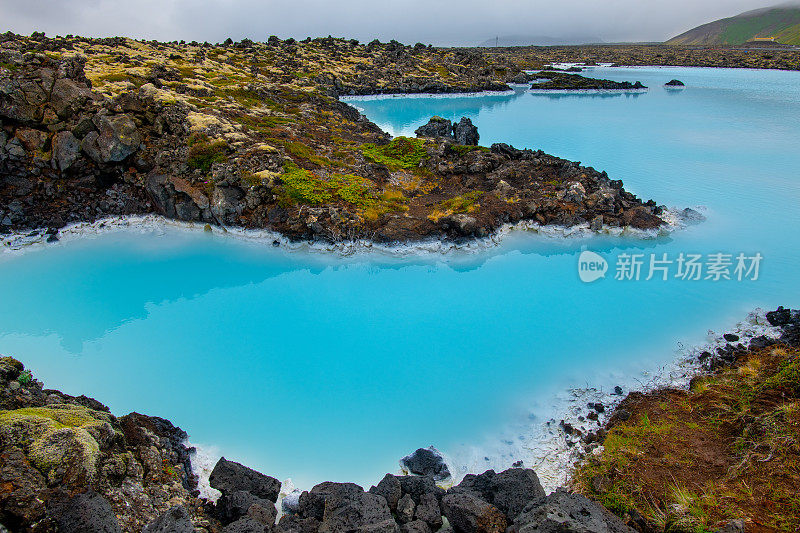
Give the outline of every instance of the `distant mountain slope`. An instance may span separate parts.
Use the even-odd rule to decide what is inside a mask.
[[[491,47],[498,46],[502,47],[525,46],[552,46],[565,45],[594,44],[603,43],[604,41],[596,36],[553,37],[529,35],[506,35],[488,39],[477,45],[480,47]]]
[[[792,6],[787,5],[771,7],[747,12],[733,17],[722,19],[699,26],[669,40],[667,44],[701,45],[710,44],[742,44],[755,38],[773,38],[777,43],[800,45],[800,6]]]

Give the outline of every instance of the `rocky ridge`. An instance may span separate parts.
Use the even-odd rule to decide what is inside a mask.
[[[392,139],[354,109],[333,97],[361,84],[358,66],[366,58],[391,57],[394,64],[415,72],[430,63],[435,79],[447,78],[449,90],[473,90],[474,76],[505,80],[521,73],[508,66],[501,77],[497,60],[485,75],[474,65],[488,60],[479,56],[389,43],[362,45],[338,39],[295,42],[276,40],[219,45],[140,42],[125,39],[27,38],[5,34],[0,46],[0,232],[49,228],[53,241],[62,225],[117,215],[160,213],[169,218],[219,225],[274,229],[296,240],[405,242],[428,238],[461,239],[487,236],[505,223],[530,220],[543,224],[654,227],[662,225],[656,202],[643,203],[604,173],[536,151],[516,149],[502,144],[479,148],[477,129],[463,121],[455,126],[453,135]],[[381,69],[369,74],[375,83],[391,83],[396,75]],[[444,76],[438,67],[450,65],[459,76]],[[329,81],[333,72],[340,74],[332,88]],[[389,89],[382,85],[368,89],[374,93]]]
[[[521,70],[538,70],[547,65],[570,63],[593,65],[604,63],[613,65],[638,66],[669,66],[800,70],[800,48],[794,47],[769,46],[748,44],[741,46],[724,46],[720,45],[700,46],[690,46],[655,44],[639,45],[624,44],[620,45],[590,45],[542,47],[488,48],[480,49],[487,57],[511,62]]]

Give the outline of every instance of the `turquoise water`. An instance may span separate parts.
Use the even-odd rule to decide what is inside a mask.
[[[289,250],[181,228],[113,233],[49,246],[40,252],[0,255],[0,353],[18,356],[49,386],[98,398],[119,414],[134,410],[168,418],[188,431],[193,442],[214,445],[225,455],[302,486],[326,479],[374,483],[387,471],[396,471],[396,459],[420,446],[435,445],[473,468],[507,466],[517,458],[525,459],[529,432],[519,428],[553,417],[553,395],[570,386],[629,384],[672,360],[678,342],[701,343],[708,329],[727,328],[755,306],[798,305],[800,196],[800,72],[676,69],[597,69],[604,78],[641,81],[652,89],[640,95],[545,95],[522,92],[502,96],[388,99],[353,102],[373,120],[395,133],[408,133],[435,113],[452,119],[468,115],[479,128],[483,145],[501,141],[542,150],[605,170],[639,195],[672,206],[706,206],[706,222],[655,240],[613,237],[554,239],[527,233],[512,233],[498,246],[478,252],[395,256],[366,251],[353,255]],[[760,253],[764,256],[758,281],[614,280],[613,275],[586,285],[577,276],[578,253],[587,247],[614,263],[621,253]],[[674,77],[688,84],[683,91],[667,91],[660,86]],[[494,441],[511,438],[503,452],[496,452]]]

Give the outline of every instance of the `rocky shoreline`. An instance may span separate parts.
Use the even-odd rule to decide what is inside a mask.
[[[280,520],[276,504],[282,486],[278,480],[221,457],[209,477],[210,486],[222,492],[216,502],[200,499],[189,458],[192,451],[184,443],[187,434],[166,420],[134,413],[117,418],[96,400],[84,396],[74,397],[42,386],[19,361],[5,356],[0,363],[0,530],[42,532],[210,532],[241,533],[277,531],[310,533],[347,531],[504,533],[509,526],[521,531],[545,531],[560,526],[566,531],[630,531],[619,519],[586,498],[562,489],[546,496],[533,469],[513,468],[500,473],[488,471],[480,475],[468,475],[457,485],[445,491],[436,484],[451,477],[446,465],[434,449],[420,449],[401,461],[409,475],[387,475],[368,491],[355,484],[326,482],[282,499]]]
[[[800,420],[795,414],[800,406],[800,311],[781,307],[763,315],[769,330],[752,336],[752,329],[730,331],[720,336],[716,345],[695,354],[694,362],[702,371],[693,373],[683,387],[668,383],[652,389],[631,392],[619,403],[597,432],[604,446],[584,456],[572,476],[570,487],[603,504],[637,530],[648,533],[668,531],[722,531],[729,533],[756,531],[794,531],[800,524],[800,519],[794,509],[798,480]]]
[[[0,45],[0,232],[46,229],[53,235],[67,224],[113,216],[159,213],[169,218],[221,226],[273,229],[293,240],[336,242],[364,239],[386,244],[430,239],[459,240],[487,237],[503,225],[528,220],[543,224],[656,228],[664,224],[655,201],[642,202],[603,172],[535,150],[519,150],[501,143],[484,148],[468,137],[442,136],[391,139],[349,105],[339,102],[332,94],[379,94],[391,91],[393,75],[378,69],[368,77],[379,85],[361,85],[366,73],[330,91],[328,69],[357,69],[356,59],[390,56],[416,73],[424,59],[461,74],[445,76],[435,68],[429,74],[442,85],[436,92],[504,89],[521,71],[504,63],[476,70],[484,56],[392,44],[361,45],[339,39],[302,42],[232,43],[225,45],[158,43],[113,39],[23,37],[5,34]],[[286,79],[287,69],[314,68],[308,77]],[[403,86],[403,92],[433,91],[429,84]],[[329,56],[341,61],[318,63]]]
[[[223,495],[214,502],[201,498],[184,431],[164,419],[133,413],[117,418],[99,401],[85,396],[72,396],[43,386],[19,361],[5,356],[0,361],[0,524],[11,531],[154,532],[337,532],[341,531],[446,532],[466,533],[520,531],[581,531],[604,532],[659,531],[642,527],[635,512],[617,518],[601,505],[561,487],[547,496],[534,470],[518,465],[499,473],[469,474],[447,491],[436,484],[451,484],[451,472],[440,454],[433,448],[418,450],[400,461],[405,475],[389,474],[367,491],[355,484],[323,482],[308,491],[292,493],[277,503],[282,484],[277,480],[222,457],[209,476],[209,484]],[[765,335],[750,327],[724,334],[714,354],[705,350],[696,356],[704,372],[700,375],[711,375],[734,364],[742,354],[772,346],[800,345],[800,312],[780,308],[765,315],[775,334]],[[593,457],[601,449],[610,427],[631,417],[625,407],[643,394],[635,391],[623,397],[618,388],[619,406],[592,401],[583,422],[588,424],[609,420],[594,431],[563,421],[558,425],[566,440],[580,444],[584,451],[578,457]]]

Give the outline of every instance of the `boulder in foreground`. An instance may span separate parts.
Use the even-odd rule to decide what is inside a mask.
[[[432,476],[437,482],[451,477],[451,473],[442,455],[435,447],[431,446],[427,448],[420,448],[401,459],[400,464],[402,468],[413,474],[425,476]]]

